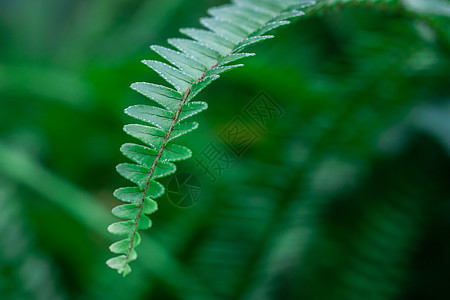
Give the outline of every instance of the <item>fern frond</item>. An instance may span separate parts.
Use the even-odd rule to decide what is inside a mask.
[[[255,54],[242,52],[246,47],[274,37],[265,33],[289,23],[288,19],[303,15],[302,8],[312,5],[314,1],[284,0],[235,0],[230,4],[209,9],[211,17],[201,18],[200,22],[206,29],[187,28],[179,30],[189,38],[168,39],[168,43],[178,50],[157,46],[150,47],[170,64],[152,60],[143,60],[145,64],[151,68],[170,84],[174,88],[148,83],[135,83],[130,87],[153,100],[159,106],[140,105],[129,107],[124,111],[129,115],[150,125],[128,125],[124,127],[125,132],[147,145],[126,144],[121,147],[123,154],[135,163],[124,163],[117,166],[118,173],[138,186],[119,188],[114,192],[114,196],[127,204],[121,205],[111,210],[114,215],[125,220],[110,225],[108,229],[111,233],[126,237],[110,246],[112,252],[120,255],[106,261],[109,266],[125,276],[131,271],[129,263],[137,258],[135,249],[140,243],[139,230],[151,228],[151,221],[147,215],[154,213],[157,209],[156,199],[164,193],[164,187],[156,180],[174,173],[176,168],[173,162],[189,158],[193,153],[186,147],[177,144],[173,141],[198,127],[197,122],[186,122],[187,119],[207,108],[207,103],[190,101],[207,86],[217,79],[224,72],[243,65],[230,63]]]

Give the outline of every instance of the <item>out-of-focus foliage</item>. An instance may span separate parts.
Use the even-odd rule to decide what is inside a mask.
[[[144,233],[139,263],[129,277],[122,278],[104,264],[112,237],[105,229],[113,219],[108,212],[115,204],[111,191],[125,183],[113,170],[121,160],[119,147],[130,140],[119,131],[130,120],[121,113],[128,106],[144,100],[127,88],[131,82],[160,80],[138,61],[152,56],[146,45],[163,43],[167,37],[177,36],[179,27],[196,26],[208,8],[227,1],[200,0],[144,1],[69,1],[0,0],[0,299],[414,299],[449,299],[450,242],[447,236],[450,226],[450,102],[450,49],[448,1],[345,1],[310,12],[308,17],[276,32],[278,38],[256,47],[259,55],[247,61],[246,67],[228,74],[199,96],[210,104],[207,112],[199,116],[200,129],[183,142],[193,150],[194,158],[179,165],[180,172],[193,173],[201,183],[202,194],[197,204],[185,210],[172,205],[169,198],[161,198],[152,231]],[[225,142],[219,138],[237,116],[258,138],[214,179],[197,164],[206,146],[211,142],[225,149]],[[262,90],[284,112],[264,123],[264,127],[244,112]]]

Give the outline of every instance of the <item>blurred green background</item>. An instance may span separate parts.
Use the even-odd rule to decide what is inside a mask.
[[[167,195],[158,200],[160,210],[152,216],[154,227],[142,233],[143,241],[131,274],[124,279],[104,264],[110,256],[108,246],[115,238],[105,230],[114,219],[109,210],[120,202],[112,197],[114,188],[130,185],[115,172],[115,165],[126,160],[119,152],[120,145],[134,140],[121,131],[124,124],[134,121],[122,112],[129,105],[151,103],[127,87],[134,81],[163,82],[139,61],[158,57],[147,47],[152,44],[167,45],[166,38],[179,37],[178,28],[198,25],[198,18],[206,15],[207,8],[227,2],[215,0],[77,0],[0,0],[0,299],[350,299],[450,299],[450,42],[448,10],[407,10],[403,4],[416,1],[372,1],[368,4],[337,4],[312,10],[306,17],[276,32],[276,38],[252,48],[258,55],[245,61],[245,67],[226,74],[197,98],[209,102],[209,110],[196,117],[201,127],[182,141],[194,151],[194,158],[178,164],[179,172],[193,175],[201,192],[194,195],[197,204],[184,209],[172,204]],[[235,156],[221,136],[237,116],[257,137],[240,156]],[[234,160],[219,173],[213,164],[208,166],[215,179],[197,164],[202,152],[211,142]],[[263,95],[284,112],[267,120],[262,129],[245,111]],[[173,192],[170,179],[162,182]]]

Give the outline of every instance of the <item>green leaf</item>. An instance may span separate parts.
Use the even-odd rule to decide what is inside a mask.
[[[188,36],[202,44],[216,51],[222,55],[226,55],[232,52],[232,49],[237,45],[232,42],[219,36],[215,33],[207,30],[194,28],[184,28],[179,31]]]
[[[114,208],[113,208],[112,212],[114,216],[124,219],[135,219],[138,215],[140,203],[142,200],[142,195],[143,191],[139,190],[138,197],[134,198],[132,202],[134,204],[128,204],[120,205]],[[157,211],[158,207],[157,202],[153,200],[149,197],[145,197],[143,206],[143,214],[151,214]]]
[[[221,56],[220,53],[210,48],[195,41],[184,39],[176,38],[178,39],[169,39],[168,42],[172,45],[186,54],[192,57],[197,61],[204,65],[205,67],[209,68],[216,64],[217,60]]]
[[[272,5],[267,3],[260,0],[256,3],[252,1],[239,0],[235,0],[236,4],[241,8],[241,7],[247,9],[251,11],[257,12],[261,14],[265,14],[267,18],[264,18],[266,21],[277,16],[278,13],[280,8],[272,6]],[[261,18],[263,18],[262,15]]]
[[[140,189],[143,189],[147,181],[148,174],[150,170],[149,168],[139,165],[128,163],[122,163],[116,166],[116,171],[126,179],[138,185]]]
[[[149,217],[148,218],[145,214],[141,214],[139,221],[139,223],[137,229],[140,230],[144,230],[149,229],[152,225],[152,223]]]
[[[179,121],[185,120],[186,119],[199,113],[204,110],[206,110],[208,106],[207,103],[198,101],[199,102],[190,102],[184,105],[183,108],[183,109],[179,117]]]
[[[138,203],[142,200],[143,191],[137,187],[123,187],[115,190],[113,195],[118,199],[125,202],[134,203]]]
[[[157,156],[153,154],[155,150],[142,146],[134,144],[124,144],[121,148],[122,153],[133,161],[150,169],[153,165]],[[155,170],[153,178],[163,177],[171,174],[175,172],[176,168],[175,164],[170,162],[158,161],[157,166]]]
[[[203,25],[211,30],[217,34],[224,37],[226,39],[231,41],[236,44],[240,43],[240,42],[249,34],[241,28],[229,22],[224,20],[220,20],[213,18],[201,18],[200,21]]]
[[[135,164],[127,163],[120,163],[116,168],[118,173],[122,175],[125,178],[138,185],[142,189],[143,189],[147,181],[148,176],[150,171],[150,168]],[[152,174],[151,179],[161,178],[174,173],[176,169],[174,164],[164,163],[162,162],[156,166]]]
[[[119,270],[119,274],[123,272],[124,265],[126,264],[126,257],[125,255],[121,255],[110,259],[106,262],[109,267]]]
[[[123,154],[127,157],[136,162],[145,159],[142,164],[147,165],[145,166],[150,167],[153,163],[158,152],[157,150],[143,146],[131,143],[127,143],[122,145],[120,149]]]
[[[166,132],[171,126],[173,122],[174,118],[174,114],[164,109],[158,108],[154,106],[144,105],[134,105],[136,106],[131,106],[126,109],[125,113],[137,119],[151,124],[158,127]]]
[[[280,0],[282,1],[274,0],[276,1],[270,0],[258,0],[258,7],[260,7],[260,9],[264,9],[269,10],[275,14],[275,15],[280,13],[282,9],[286,8],[288,5],[285,3],[294,2],[299,2],[297,1],[286,1]],[[239,3],[245,2],[250,3],[256,3],[252,0],[234,0]]]
[[[155,149],[159,149],[163,143],[166,132],[158,128],[147,126],[134,124],[124,125],[124,131],[128,134],[136,138]]]
[[[256,55],[253,53],[232,53],[234,54],[227,55],[227,56],[220,59],[218,63],[218,66],[222,66],[240,59]]]
[[[174,128],[170,137],[169,136],[169,141],[171,141],[194,130],[198,127],[198,123],[196,122],[180,122],[182,123],[177,123]]]
[[[127,254],[131,243],[131,238],[127,238],[120,241],[113,243],[109,248],[111,252],[118,254]],[[133,243],[133,247],[137,247],[140,243],[141,239],[140,235],[137,233],[136,232]]]
[[[225,5],[216,7],[209,10],[209,12],[217,17],[220,15],[223,10],[225,18],[227,14],[238,14],[244,17],[244,18],[260,25],[260,26],[272,19],[272,15],[268,13],[258,9],[253,6],[248,6],[242,5],[238,6],[232,5]],[[218,11],[216,12],[213,11]]]
[[[151,46],[151,49],[158,53],[158,54],[191,77],[196,79],[201,77],[206,71],[206,67],[196,61],[190,57],[183,53],[178,52],[171,49],[160,46]]]
[[[270,39],[274,37],[273,35],[267,35],[263,36],[256,36],[248,38],[243,41],[238,45],[236,49],[240,51],[241,50],[253,44],[258,43],[265,40]]]
[[[146,60],[142,61],[156,72],[164,79],[174,87],[179,93],[184,94],[189,88],[195,80],[195,79],[183,72],[162,62],[151,60]]]
[[[127,254],[129,246],[130,246],[131,240],[130,238],[127,238],[120,241],[113,243],[109,248],[112,253],[121,254]]]
[[[140,204],[143,196],[143,192],[140,188],[136,187],[124,187],[115,190],[114,195],[119,200],[130,203]],[[149,187],[147,191],[146,197],[157,198],[161,196],[164,192],[164,187],[159,183],[151,179]]]
[[[285,12],[281,14],[276,18],[275,17],[274,22],[295,18],[302,16],[305,14],[303,11],[297,10],[293,10],[291,11]],[[312,2],[305,2],[299,7],[306,7],[312,4],[310,3]]]
[[[124,219],[133,219],[138,215],[139,207],[137,204],[123,204],[125,205],[116,206],[116,207],[112,209],[112,214],[117,217]]]
[[[180,104],[180,100],[181,100],[183,96],[175,90],[162,86],[150,83],[142,82],[132,83],[131,88],[137,91],[147,97],[151,99],[163,107],[172,112],[176,112]]]
[[[146,197],[144,201],[143,208],[143,213],[146,214],[152,214],[157,211],[158,207],[157,202],[153,200],[150,198]]]
[[[112,224],[108,227],[108,231],[116,235],[129,235],[133,232],[134,228],[134,221],[128,220],[129,221],[125,221],[117,222]]]
[[[208,76],[218,75],[224,72],[234,69],[238,67],[240,67],[245,66],[242,64],[237,64],[239,65],[223,66],[218,66],[214,68],[209,70],[206,74]]]
[[[187,147],[175,144],[169,141],[166,145],[162,155],[161,160],[174,161],[186,160],[192,156],[192,151],[189,149]]]
[[[254,36],[259,36],[264,34],[281,26],[282,26],[290,24],[290,21],[284,20],[280,21],[274,22],[269,23],[258,30],[254,33]]]
[[[131,268],[128,263],[136,259],[137,255],[135,251],[133,250],[132,250],[128,259],[129,260],[127,260],[125,255],[121,255],[107,260],[106,264],[111,268],[113,269],[117,269],[118,273],[123,275],[124,276],[128,275],[131,271]]]
[[[208,12],[211,15],[219,19],[228,21],[233,24],[239,24],[247,33],[251,33],[260,27],[264,23],[259,23],[256,19],[250,18],[246,14],[241,12],[241,10],[236,7],[232,6],[224,6],[222,7],[217,7],[209,9]]]

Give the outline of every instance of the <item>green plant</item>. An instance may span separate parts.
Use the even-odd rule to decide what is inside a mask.
[[[135,248],[140,242],[139,230],[151,228],[151,220],[146,216],[157,211],[157,203],[153,200],[164,194],[164,187],[155,180],[172,174],[177,170],[173,162],[188,159],[191,155],[191,150],[174,142],[177,138],[197,128],[197,122],[186,122],[187,119],[207,108],[207,104],[203,102],[191,102],[193,98],[207,86],[217,79],[221,73],[243,65],[229,65],[238,60],[255,54],[242,52],[246,47],[273,37],[265,34],[278,27],[289,23],[288,19],[300,16],[304,14],[300,9],[312,5],[313,1],[283,0],[270,1],[240,0],[229,4],[209,9],[210,17],[201,19],[201,23],[209,30],[190,28],[181,29],[181,32],[192,39],[170,39],[169,43],[180,51],[158,46],[150,47],[175,67],[158,61],[148,60],[143,61],[176,89],[172,89],[164,86],[148,83],[133,83],[132,88],[156,102],[158,106],[140,105],[132,106],[124,110],[127,114],[150,125],[126,125],[124,129],[126,133],[138,139],[149,147],[133,144],[124,144],[121,148],[122,153],[135,163],[121,163],[117,167],[118,173],[138,186],[119,188],[114,193],[115,197],[124,202],[129,203],[115,207],[111,212],[116,216],[126,220],[109,225],[108,230],[113,234],[126,236],[126,238],[109,246],[112,252],[120,255],[108,260],[107,264],[125,276],[131,271],[129,263],[137,258]]]
[[[105,265],[108,245],[119,239],[105,228],[116,220],[110,209],[118,203],[111,191],[128,183],[111,170],[111,161],[122,162],[119,146],[131,139],[120,132],[126,117],[122,109],[134,104],[149,104],[141,95],[123,88],[133,81],[163,82],[156,74],[139,63],[142,58],[159,59],[153,52],[149,58],[148,41],[161,45],[181,27],[196,26],[209,6],[224,4],[229,0],[39,1],[0,1],[0,298],[6,300],[29,299],[77,299],[116,300],[169,299],[177,300],[204,299],[328,299],[350,300],[368,297],[383,300],[449,299],[448,271],[450,216],[448,174],[450,159],[449,114],[450,24],[444,5],[450,0],[321,0],[306,10],[300,21],[276,31],[277,38],[258,45],[257,56],[245,61],[245,67],[226,74],[197,99],[208,103],[208,111],[194,117],[202,125],[194,132],[174,141],[191,149],[193,158],[177,163],[177,171],[196,176],[203,192],[196,205],[186,210],[171,206],[174,178],[156,179],[166,187],[166,194],[158,199],[158,213],[150,216],[155,226],[150,230],[140,231],[139,261],[131,264],[133,276],[122,277]],[[226,142],[219,138],[237,115],[260,136],[239,159],[226,149]],[[268,121],[263,133],[246,112],[262,89],[285,113]],[[204,150],[211,141],[234,161],[219,174],[216,161],[205,159]],[[209,170],[218,177],[212,182]]]

